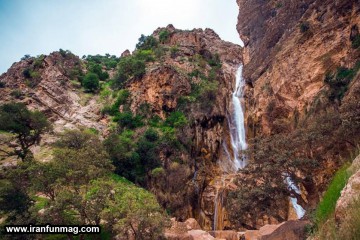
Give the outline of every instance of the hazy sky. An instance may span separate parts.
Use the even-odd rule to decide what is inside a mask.
[[[4,72],[16,61],[26,54],[33,56],[41,54],[47,54],[60,48],[71,51],[80,56],[90,54],[103,54],[108,53],[119,56],[126,49],[133,50],[141,34],[149,35],[158,27],[164,27],[171,23],[177,28],[182,29],[204,28],[208,27],[213,29],[225,40],[240,44],[240,40],[236,28],[238,7],[235,0],[0,0],[0,73]]]

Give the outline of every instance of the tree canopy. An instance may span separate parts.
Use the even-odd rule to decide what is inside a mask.
[[[14,135],[16,140],[20,146],[20,148],[16,148],[12,151],[0,149],[1,152],[9,156],[16,155],[23,160],[31,153],[29,149],[32,145],[39,143],[41,139],[41,135],[51,129],[51,126],[47,119],[45,115],[39,111],[32,111],[28,110],[24,103],[15,103],[11,103],[3,104],[0,108],[0,130],[10,133]]]

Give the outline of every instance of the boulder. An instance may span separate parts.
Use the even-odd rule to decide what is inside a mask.
[[[289,240],[287,239],[295,240],[300,240],[305,238],[305,227],[308,223],[308,221],[290,220],[277,225],[266,225],[262,227],[258,230],[249,230],[245,232],[244,236],[245,240]]]
[[[351,204],[355,201],[359,199],[360,191],[360,170],[359,170],[354,174],[352,175],[348,181],[347,185],[344,188],[341,193],[341,195],[337,202],[335,210],[335,218],[337,223],[339,223],[345,218],[347,209],[348,209]]]
[[[224,230],[222,231],[213,231],[209,232],[211,236],[212,236],[218,239],[235,240],[239,240],[239,234],[237,232],[230,230]]]

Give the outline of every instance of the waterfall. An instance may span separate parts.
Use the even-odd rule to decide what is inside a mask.
[[[302,207],[302,206],[297,203],[297,198],[293,197],[290,197],[290,200],[298,218],[299,219],[300,219],[305,215],[305,211]],[[300,189],[296,186],[292,179],[288,176],[287,177],[286,175],[285,180],[287,184],[289,189],[294,191],[298,194],[300,195],[301,193]]]
[[[241,65],[237,71],[236,76],[236,83],[234,91],[232,94],[232,107],[233,113],[230,118],[230,129],[231,145],[233,150],[234,156],[234,160],[235,170],[241,169],[246,166],[246,156],[241,152],[247,148],[245,133],[245,129],[244,112],[241,100],[243,99],[244,89],[245,85],[245,81],[242,75],[243,66]]]
[[[236,79],[235,86],[234,90],[231,95],[230,111],[228,114],[228,123],[230,134],[230,144],[232,152],[230,152],[227,146],[226,141],[223,141],[223,150],[225,155],[227,159],[223,161],[219,161],[224,172],[234,172],[245,167],[247,163],[247,159],[243,152],[247,147],[245,129],[244,113],[244,109],[242,101],[244,95],[245,81],[242,75],[243,66],[241,64],[236,73]],[[224,220],[223,211],[223,203],[224,193],[221,188],[225,185],[224,179],[225,178],[221,177],[221,186],[216,188],[216,192],[214,204],[214,221],[213,230],[222,230]]]
[[[228,114],[228,123],[230,134],[230,145],[232,152],[229,151],[225,140],[223,144],[223,149],[228,161],[230,166],[231,172],[235,172],[239,169],[245,168],[247,161],[246,157],[242,152],[247,149],[246,137],[244,115],[243,98],[245,85],[245,81],[242,75],[243,66],[241,64],[236,73],[236,79],[235,86],[234,90],[231,95],[230,111]],[[222,166],[222,169],[229,171],[229,166]]]

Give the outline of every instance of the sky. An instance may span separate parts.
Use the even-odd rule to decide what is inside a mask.
[[[4,72],[14,63],[26,54],[33,56],[50,53],[60,49],[69,50],[80,57],[84,55],[109,54],[119,56],[126,49],[133,50],[141,34],[149,35],[159,27],[165,27],[170,23],[179,29],[190,30],[194,28],[212,28],[219,34],[222,39],[235,43],[242,44],[236,29],[238,7],[235,0],[0,0],[0,74]]]

